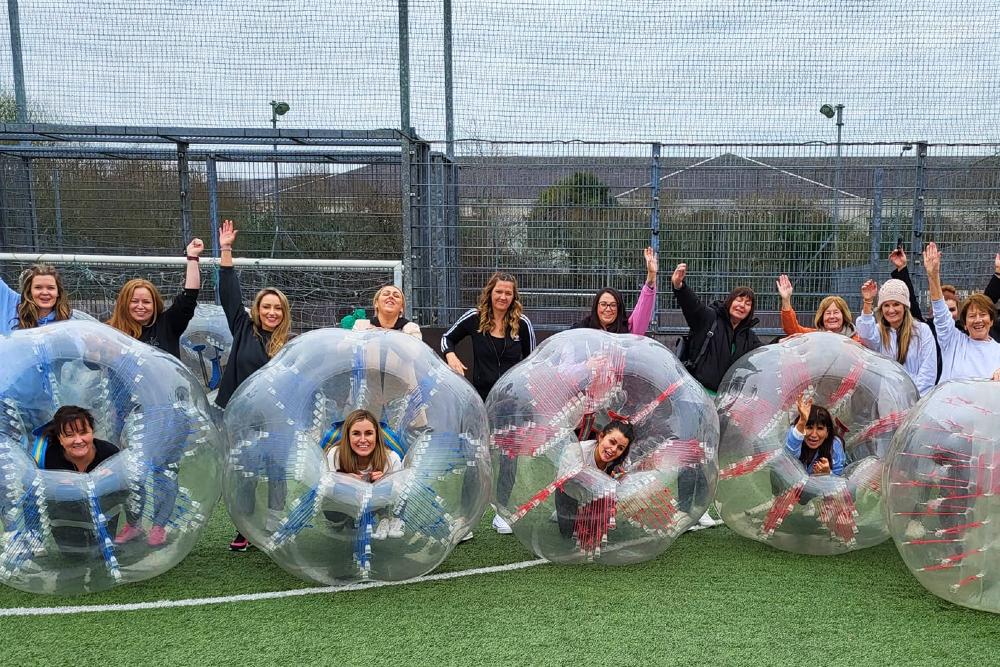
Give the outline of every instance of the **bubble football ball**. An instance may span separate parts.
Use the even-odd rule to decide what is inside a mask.
[[[193,317],[180,338],[180,356],[182,361],[201,382],[207,392],[215,392],[221,383],[222,373],[228,360],[233,340],[224,311],[221,306],[206,304],[198,304]]]
[[[4,411],[0,423],[0,516],[4,529],[0,544],[0,582],[25,591],[68,594],[99,590],[159,575],[180,562],[191,550],[221,494],[223,443],[210,417],[205,393],[189,372],[173,357],[97,322],[69,321],[0,336],[0,402]],[[88,409],[95,418],[95,437],[109,442],[122,450],[88,473],[39,469],[35,456],[44,464],[47,449],[62,446],[43,437],[40,432],[60,406],[74,405]]]
[[[880,483],[883,457],[894,432],[918,397],[915,386],[900,365],[843,336],[824,331],[791,337],[778,344],[764,346],[744,356],[725,373],[717,398],[720,423],[718,509],[727,526],[742,535],[790,552],[821,555],[836,554],[879,544],[889,538],[882,514]],[[797,411],[796,402],[803,393],[832,414],[834,429],[845,445],[846,465],[841,475],[809,475],[802,460],[786,448],[786,440]],[[801,446],[809,457],[805,442]]]
[[[230,447],[226,467],[225,494],[228,508],[239,530],[283,568],[304,580],[327,584],[368,579],[401,580],[425,574],[440,564],[459,540],[479,521],[488,500],[491,483],[485,410],[481,400],[467,380],[452,372],[426,344],[406,334],[379,329],[361,332],[322,328],[297,337],[264,367],[242,384],[226,408],[225,421]],[[330,447],[343,445],[337,434],[339,424],[355,409],[366,409],[378,419],[385,438],[402,454],[404,468],[373,483],[328,469],[324,458]]]
[[[512,527],[519,540],[538,555],[555,562],[636,563],[656,557],[707,508],[715,488],[718,424],[713,402],[667,348],[649,338],[582,329],[559,333],[543,342],[531,355],[500,378],[487,399],[491,428],[491,447],[496,483],[496,510]],[[615,417],[625,417],[635,430],[626,461],[614,478],[594,464],[595,435]]]
[[[1000,614],[1000,502],[1000,383],[986,380],[951,381],[935,388],[912,409],[892,440],[884,472],[885,504],[889,529],[904,562],[920,583],[934,594],[958,605]]]

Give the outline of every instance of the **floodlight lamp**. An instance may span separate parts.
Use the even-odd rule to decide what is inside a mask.
[[[270,101],[274,114],[278,116],[281,116],[285,114],[290,110],[290,106],[285,102]]]
[[[820,113],[831,120],[835,115],[835,110],[833,106],[829,104],[825,104],[820,107]]]

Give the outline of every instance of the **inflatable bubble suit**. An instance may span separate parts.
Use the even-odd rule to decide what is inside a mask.
[[[779,344],[762,347],[742,357],[724,376],[717,399],[721,432],[719,450],[719,483],[716,498],[717,508],[728,526],[740,534],[790,552],[821,555],[841,553],[878,544],[889,538],[882,513],[880,484],[883,458],[889,442],[905,413],[918,399],[916,388],[900,365],[843,336],[825,331],[790,337]],[[797,414],[796,402],[803,393],[831,413],[835,429],[843,440],[846,463],[841,475],[809,475],[799,457],[786,450],[786,438]]]
[[[207,392],[215,392],[220,385],[222,376],[232,345],[232,335],[222,306],[206,304],[198,304],[193,317],[180,338],[180,356],[182,361],[200,381]]]
[[[907,567],[929,591],[951,602],[976,609],[1000,613],[1000,483],[1000,383],[985,380],[950,381],[935,388],[912,409],[894,437],[886,461],[884,477],[886,513],[890,532]]]
[[[302,335],[288,343],[267,365],[244,382],[226,407],[225,422],[230,445],[224,487],[227,506],[239,530],[286,571],[308,581],[326,584],[370,579],[399,581],[432,571],[482,516],[492,484],[488,456],[488,431],[483,403],[469,383],[455,373],[423,342],[400,332],[377,329],[361,332],[322,328]],[[405,468],[373,483],[327,469],[325,451],[337,442],[334,430],[354,409],[366,409],[378,419],[383,433],[392,433]]]
[[[510,524],[519,540],[538,555],[555,562],[636,563],[656,557],[707,508],[715,485],[718,424],[713,402],[666,347],[648,338],[579,328],[558,334],[544,341],[531,356],[503,375],[488,396],[487,407],[491,425],[491,451],[496,481],[496,510]],[[636,432],[621,475],[614,479],[595,467],[592,422],[599,432],[615,415],[627,417]]]
[[[0,517],[4,530],[0,546],[0,581],[21,590],[62,594],[99,590],[156,576],[176,565],[189,553],[220,496],[222,479],[222,440],[209,415],[206,395],[192,375],[173,357],[97,322],[69,321],[0,336],[0,405]],[[65,404],[87,408],[95,419],[95,437],[109,442],[122,450],[87,473],[38,469],[34,457],[45,463],[44,449],[62,446],[39,435],[56,410]]]

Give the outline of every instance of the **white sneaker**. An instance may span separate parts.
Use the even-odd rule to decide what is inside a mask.
[[[404,536],[404,524],[403,520],[397,517],[394,517],[388,520],[388,537],[399,538]]]
[[[697,520],[699,525],[704,528],[711,528],[716,526],[717,522],[711,517],[707,511]]]
[[[907,539],[914,540],[922,538],[926,535],[926,530],[920,522],[914,520],[910,520],[905,530],[904,535]]]
[[[500,534],[512,534],[512,529],[508,523],[499,515],[496,515],[492,521],[492,525],[496,532]]]
[[[802,510],[802,515],[806,517],[815,517],[817,513],[817,509],[814,503],[807,503]]]
[[[389,524],[390,520],[386,519],[381,519],[378,523],[372,535],[372,540],[383,540],[387,538],[389,533]]]
[[[474,532],[470,531],[462,538],[461,538],[460,542],[465,542],[469,541],[473,539],[473,533]]]

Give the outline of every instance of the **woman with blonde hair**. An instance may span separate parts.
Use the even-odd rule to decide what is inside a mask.
[[[910,310],[910,291],[900,279],[890,279],[880,288],[874,280],[868,280],[861,287],[863,309],[856,322],[857,330],[863,344],[873,350],[900,363],[914,382],[920,394],[924,395],[934,386],[937,374],[937,347],[930,328],[924,323],[915,319]]]
[[[13,290],[0,278],[0,334],[5,334],[17,329],[25,329],[43,326],[52,322],[70,319],[71,311],[67,294],[57,269],[50,264],[36,264],[21,273],[19,280],[19,293]]]
[[[219,279],[220,298],[233,338],[230,354],[215,401],[218,407],[225,408],[238,386],[247,378],[266,364],[288,341],[291,328],[291,315],[288,299],[280,290],[268,287],[258,291],[248,314],[244,307],[239,279],[234,269],[232,249],[238,233],[231,220],[225,220],[219,231],[219,241],[221,252]],[[284,510],[284,480],[274,478],[268,471],[269,509],[274,513]],[[246,551],[250,543],[239,532],[230,544],[232,551]]]
[[[472,337],[473,359],[472,383],[484,402],[494,385],[504,373],[530,354],[536,345],[532,323],[523,313],[515,277],[509,274],[497,272],[490,277],[480,294],[476,308],[469,309],[441,338],[441,349],[449,366],[458,374],[463,375],[467,369],[454,351],[459,342],[467,337]],[[515,474],[515,461],[502,456],[497,487],[497,502],[503,506],[508,502]],[[512,530],[498,514],[494,519],[493,526],[501,534],[510,534]]]
[[[838,296],[828,296],[822,299],[815,314],[812,327],[806,327],[799,324],[796,313],[791,304],[791,297],[793,293],[793,286],[787,275],[782,274],[776,282],[778,292],[781,298],[781,322],[783,330],[789,335],[819,331],[827,331],[840,334],[851,338],[856,341],[861,342],[855,330],[853,316],[845,300]]]
[[[175,297],[170,307],[166,307],[160,292],[150,281],[138,278],[130,280],[123,286],[117,297],[111,319],[106,323],[131,337],[163,350],[176,357],[180,356],[180,338],[194,315],[200,288],[201,279],[199,263],[205,244],[196,237],[187,245],[185,280],[182,292]]]

